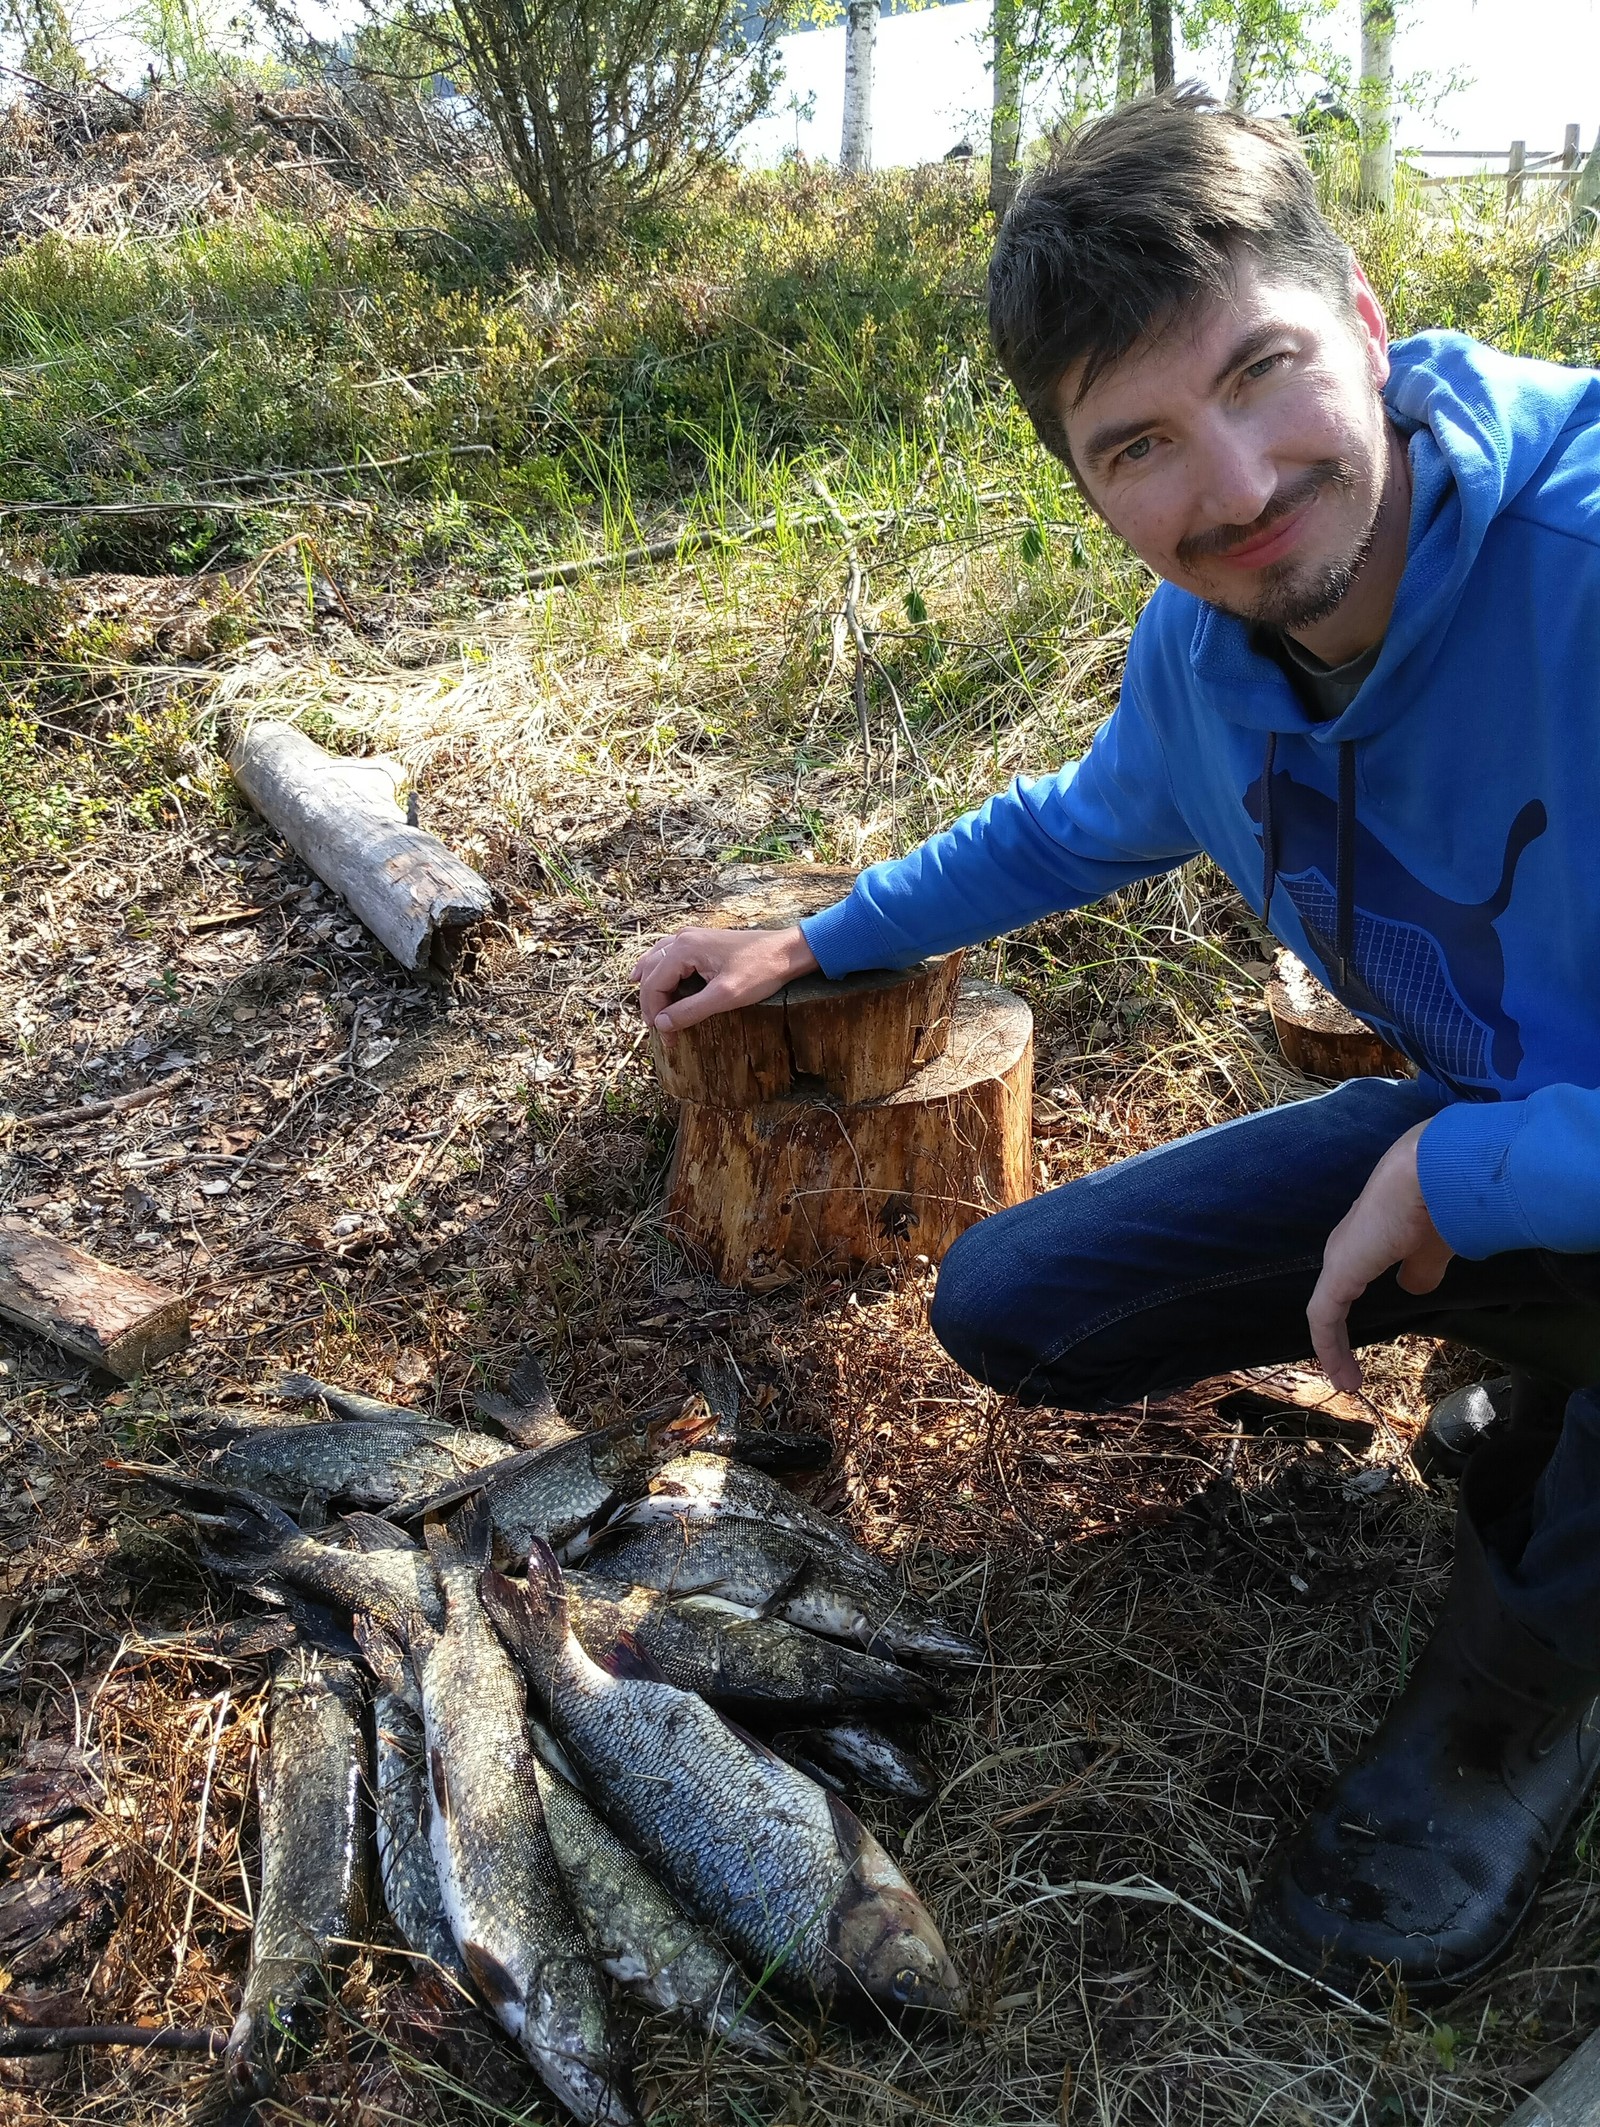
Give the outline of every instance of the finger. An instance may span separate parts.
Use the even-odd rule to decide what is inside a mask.
[[[729,1008],[739,1000],[732,985],[722,976],[710,980],[705,987],[689,996],[669,1002],[651,1018],[650,1023],[658,1033],[669,1036]]]
[[[671,1005],[675,994],[686,976],[698,971],[694,949],[682,947],[677,941],[669,941],[654,964],[645,964],[641,978],[640,1013],[648,1025],[656,1026],[663,1012]]]
[[[1359,1391],[1363,1381],[1362,1370],[1353,1353],[1348,1334],[1348,1312],[1359,1292],[1346,1293],[1325,1266],[1307,1309],[1308,1324],[1317,1360],[1332,1387],[1353,1393]]]

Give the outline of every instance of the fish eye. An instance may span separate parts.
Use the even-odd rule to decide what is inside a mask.
[[[923,1990],[923,1976],[910,1966],[903,1966],[894,1973],[893,1986],[896,1996],[900,1999],[910,2001],[920,1995]]]

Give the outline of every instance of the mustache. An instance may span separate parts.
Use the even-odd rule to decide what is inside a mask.
[[[1255,539],[1280,520],[1300,510],[1325,489],[1347,489],[1355,485],[1356,471],[1348,461],[1333,459],[1317,462],[1292,482],[1279,490],[1255,520],[1245,525],[1219,525],[1180,540],[1175,551],[1178,559],[1188,567],[1201,560],[1224,555]]]

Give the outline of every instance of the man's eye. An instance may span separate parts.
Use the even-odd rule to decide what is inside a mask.
[[[1272,354],[1259,359],[1246,367],[1243,373],[1247,379],[1258,379],[1270,373],[1277,365],[1281,359],[1280,355]]]
[[[1136,463],[1148,456],[1152,447],[1152,440],[1147,436],[1139,438],[1124,448],[1121,454],[1122,460],[1126,463]]]

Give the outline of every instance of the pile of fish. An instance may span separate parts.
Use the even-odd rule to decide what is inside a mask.
[[[578,1432],[556,1413],[536,1361],[523,1361],[506,1396],[478,1405],[503,1436],[448,1425],[295,1375],[278,1384],[280,1396],[323,1407],[318,1421],[211,1424],[183,1464],[115,1463],[190,1515],[207,1569],[272,1605],[281,1626],[260,1792],[262,1873],[248,1974],[224,2069],[231,2096],[248,2104],[318,2035],[340,1950],[361,1934],[369,1814],[382,1902],[407,1951],[493,2015],[577,2121],[621,2124],[637,2118],[612,1985],[733,2047],[771,2058],[786,2049],[785,2009],[961,2012],[962,1987],[933,1920],[892,1858],[844,1800],[845,1787],[926,1799],[930,1776],[894,1726],[929,1715],[945,1691],[922,1664],[972,1664],[979,1650],[907,1593],[897,1577],[784,1482],[826,1466],[826,1442],[741,1426],[731,1376],[704,1373],[705,1395],[596,1431]]]

